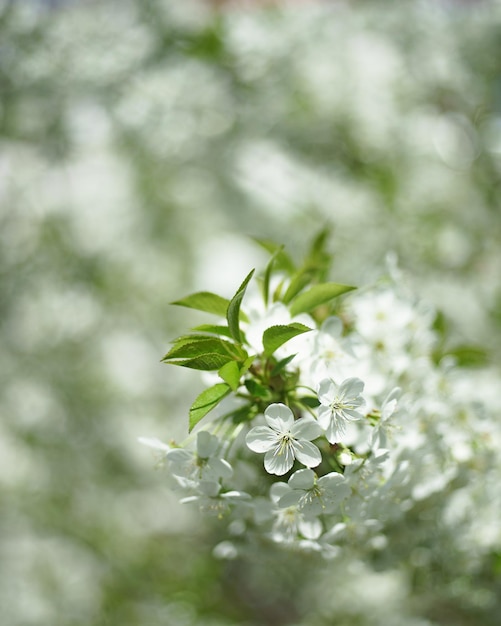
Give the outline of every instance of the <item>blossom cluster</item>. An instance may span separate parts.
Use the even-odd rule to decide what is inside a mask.
[[[373,286],[360,289],[324,280],[330,256],[323,251],[325,233],[319,234],[303,264],[298,267],[281,248],[262,242],[274,254],[264,272],[252,283],[254,271],[249,274],[230,301],[210,292],[195,293],[173,304],[205,311],[221,317],[216,324],[203,324],[175,341],[163,361],[203,371],[209,386],[194,401],[189,415],[190,435],[183,445],[144,438],[140,441],[161,451],[186,503],[196,503],[203,510],[227,521],[233,547],[254,533],[280,544],[316,551],[329,558],[338,554],[344,544],[361,541],[377,550],[386,544],[385,529],[423,501],[450,488],[473,459],[486,438],[484,414],[478,402],[458,402],[458,390],[464,382],[459,350],[444,347],[439,327],[440,316],[408,291],[396,270]]]

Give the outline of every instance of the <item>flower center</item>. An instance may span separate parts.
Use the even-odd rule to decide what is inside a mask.
[[[294,439],[290,434],[291,433],[283,433],[281,436],[277,453],[279,455],[284,454],[285,450],[289,447]]]

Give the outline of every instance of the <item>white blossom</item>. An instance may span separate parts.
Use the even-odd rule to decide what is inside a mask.
[[[306,515],[314,516],[332,513],[339,507],[340,502],[350,495],[351,489],[343,475],[334,471],[318,478],[312,469],[303,469],[295,472],[290,478],[287,485],[287,489],[278,502],[279,507],[295,506]]]
[[[321,435],[321,429],[316,421],[310,417],[305,417],[295,420],[292,411],[285,405],[278,402],[269,406],[265,411],[264,417],[268,425],[255,427],[249,431],[246,437],[247,446],[254,452],[265,453],[264,464],[266,471],[271,474],[282,475],[291,469],[296,458],[299,462],[308,467],[315,467],[321,463],[321,454],[319,450],[311,441]]]
[[[318,397],[321,403],[318,409],[318,421],[326,433],[326,438],[330,443],[334,443],[340,440],[345,433],[347,422],[361,419],[363,416],[357,409],[365,404],[365,400],[360,395],[364,388],[364,384],[359,378],[349,378],[338,385],[331,379],[324,379],[320,384],[318,390]]]

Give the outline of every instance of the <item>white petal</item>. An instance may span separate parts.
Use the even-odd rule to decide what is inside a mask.
[[[179,465],[193,464],[194,460],[193,454],[184,449],[178,448],[169,450],[166,454],[166,457],[168,461],[174,465]]]
[[[296,490],[291,490],[282,496],[278,502],[278,508],[286,508],[290,507],[297,506],[302,495],[300,491]]]
[[[328,318],[322,323],[321,330],[322,332],[327,333],[333,337],[340,338],[343,330],[343,324],[340,318],[333,316]]]
[[[297,459],[304,465],[308,467],[315,467],[321,463],[322,459],[319,449],[313,444],[305,440],[293,442],[294,453]]]
[[[284,494],[290,492],[289,486],[284,482],[275,482],[270,488],[270,497],[273,502],[277,503]]]
[[[233,470],[231,466],[226,460],[215,457],[208,460],[205,466],[202,471],[202,477],[209,479],[214,479],[218,480],[220,478],[227,479],[231,477],[233,473]]]
[[[220,485],[216,482],[208,480],[201,480],[198,484],[198,488],[201,493],[207,496],[212,497],[216,496],[220,489]]]
[[[265,419],[269,426],[278,432],[288,432],[294,421],[294,417],[290,408],[281,403],[276,403],[268,406],[264,413]]]
[[[216,451],[219,444],[218,438],[206,431],[200,431],[197,435],[197,451],[198,455],[202,458],[207,458],[213,455]]]
[[[353,398],[361,394],[364,388],[364,382],[358,378],[348,378],[342,383],[339,389],[339,394],[349,398]]]
[[[317,420],[319,424],[324,431],[328,429],[331,421],[332,412],[330,407],[324,406],[319,406],[317,410]]]
[[[345,431],[343,423],[333,417],[330,421],[329,425],[325,430],[325,435],[329,443],[333,444],[340,441],[341,437]]]
[[[322,533],[322,526],[321,522],[317,519],[307,519],[305,520],[300,520],[299,525],[298,523],[300,533],[308,539],[318,539]]]
[[[363,415],[357,411],[350,409],[343,409],[342,413],[343,413],[344,418],[349,421],[354,421],[359,420],[363,418]]]
[[[227,500],[242,501],[246,501],[251,499],[251,496],[245,492],[234,490],[226,492],[220,495],[220,497]]]
[[[338,387],[332,379],[325,379],[320,382],[318,389],[318,397],[321,403],[325,405],[330,405],[336,396],[338,391]]]
[[[277,443],[277,433],[267,426],[257,426],[249,431],[246,436],[246,444],[253,452],[264,453],[271,449]]]
[[[288,472],[291,468],[294,462],[294,455],[291,446],[285,445],[287,446],[277,446],[273,449],[267,452],[264,459],[264,467],[269,474],[282,475]]]
[[[314,485],[315,477],[315,473],[310,469],[302,469],[293,473],[288,482],[289,486],[294,489],[299,490],[307,490],[311,489]]]
[[[292,436],[298,439],[304,439],[310,441],[319,437],[322,433],[322,429],[319,423],[311,417],[305,417],[299,419],[295,421],[290,430]]]
[[[328,474],[319,479],[318,484],[319,488],[323,491],[324,498],[326,503],[333,502],[337,503],[346,498],[350,495],[351,489],[343,475],[335,472]]]
[[[140,443],[149,447],[160,450],[167,451],[171,449],[168,445],[164,443],[160,440],[156,438],[139,437],[138,440]]]

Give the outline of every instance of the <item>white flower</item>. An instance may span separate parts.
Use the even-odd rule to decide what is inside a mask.
[[[220,458],[218,451],[220,444],[219,438],[205,431],[200,431],[197,435],[197,450],[194,452],[180,448],[175,448],[166,452],[166,457],[173,475],[177,477],[186,478],[192,480],[205,480],[218,482],[219,478],[227,479],[232,476],[233,471],[229,463],[224,459]]]
[[[258,426],[250,430],[246,437],[247,446],[254,452],[265,453],[264,464],[266,471],[271,474],[282,475],[289,471],[293,465],[295,457],[306,467],[315,467],[321,463],[321,455],[319,449],[310,441],[321,435],[321,429],[319,425],[313,418],[306,417],[295,420],[292,412],[285,404],[277,403],[269,406],[265,411],[265,420],[269,426]]]
[[[282,482],[278,482],[273,484],[270,490],[270,498],[276,507],[273,513],[275,518],[271,535],[273,540],[278,543],[293,543],[301,540],[301,538],[312,541],[318,540],[322,533],[322,524],[318,518],[314,517],[308,517],[295,506],[285,508],[279,506],[279,502],[286,492],[288,485]]]
[[[198,494],[186,497],[180,500],[181,504],[197,503],[201,511],[221,518],[230,511],[231,507],[240,504],[249,504],[251,498],[247,493],[234,490],[221,493],[219,484],[211,481],[201,481],[197,484]]]
[[[339,386],[331,379],[325,379],[321,381],[318,390],[318,397],[321,404],[318,409],[318,421],[326,433],[326,437],[330,443],[334,443],[340,440],[345,431],[347,422],[357,420],[363,417],[356,409],[365,404],[365,400],[360,395],[364,388],[364,384],[359,378],[348,378]]]
[[[307,516],[315,516],[334,512],[341,501],[347,498],[351,494],[351,489],[343,475],[339,473],[332,472],[318,479],[312,469],[303,469],[295,472],[290,478],[287,485],[287,489],[278,502],[280,508],[295,506]]]

